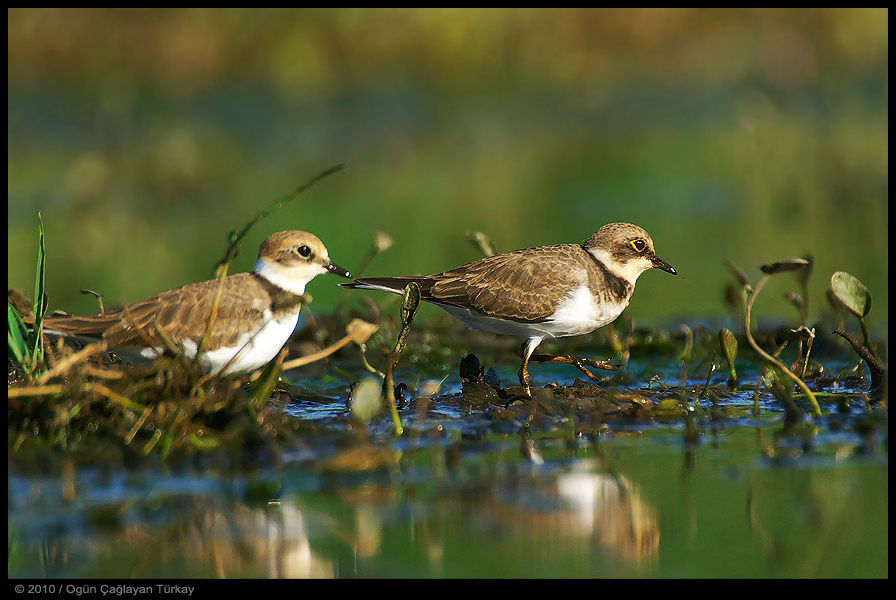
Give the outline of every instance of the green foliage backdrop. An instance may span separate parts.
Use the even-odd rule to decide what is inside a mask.
[[[395,246],[376,260],[367,274],[433,273],[479,257],[463,233],[482,229],[500,249],[582,240],[607,221],[631,220],[652,232],[659,254],[679,270],[685,278],[643,276],[629,312],[639,319],[724,314],[721,288],[731,278],[721,263],[727,258],[758,279],[758,264],[811,252],[816,262],[810,290],[810,315],[816,319],[828,309],[823,297],[831,272],[845,270],[866,283],[875,299],[875,323],[886,323],[888,269],[888,9],[131,9],[8,9],[8,286],[32,289],[39,210],[45,218],[49,307],[87,313],[96,303],[76,290],[86,287],[105,294],[107,305],[134,301],[163,290],[210,276],[230,226],[239,227],[261,208],[326,167],[343,162],[349,166],[255,228],[233,270],[251,269],[257,243],[273,231],[292,227],[312,231],[325,241],[335,262],[351,270],[363,259],[376,229],[393,235]],[[308,287],[319,310],[341,297],[335,280],[320,278]],[[758,313],[788,311],[784,281],[779,294],[771,283]]]

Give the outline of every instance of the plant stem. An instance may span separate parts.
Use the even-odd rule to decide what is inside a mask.
[[[751,346],[762,358],[771,363],[784,372],[801,388],[808,398],[813,407],[814,416],[821,416],[822,414],[816,398],[814,394],[803,381],[782,363],[759,347],[751,335],[751,316],[752,308],[755,298],[770,276],[766,273],[759,281],[753,291],[749,296],[745,309],[744,324],[746,337]]]

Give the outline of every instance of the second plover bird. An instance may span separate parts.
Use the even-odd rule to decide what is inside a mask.
[[[615,320],[630,303],[637,278],[645,271],[656,267],[675,275],[674,268],[656,255],[652,239],[644,229],[630,223],[612,223],[602,227],[582,244],[566,244],[528,248],[488,257],[454,269],[429,276],[370,277],[339,285],[349,288],[381,290],[401,294],[409,283],[414,282],[420,287],[421,299],[437,305],[472,329],[516,336],[523,340],[518,353],[523,360],[518,375],[524,394],[531,395],[527,365],[531,361],[571,363],[595,380],[585,367],[611,368],[606,363],[570,356],[537,355],[532,353],[544,339],[586,334]]]
[[[254,272],[232,274],[225,278],[216,317],[199,362],[212,374],[230,374],[250,371],[265,365],[278,354],[296,327],[306,284],[319,274],[332,273],[351,278],[350,273],[330,261],[326,247],[315,235],[301,231],[281,231],[271,235],[260,246]],[[117,310],[89,316],[48,316],[43,319],[45,331],[104,340],[123,355],[153,359],[165,351],[163,336],[184,350],[186,356],[195,357],[199,343],[206,331],[219,280],[213,279],[171,290]]]

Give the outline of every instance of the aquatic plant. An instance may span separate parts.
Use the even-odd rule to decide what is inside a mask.
[[[37,268],[35,278],[35,284],[32,328],[26,326],[17,309],[8,298],[8,352],[23,370],[26,377],[31,378],[41,369],[43,361],[42,326],[43,317],[47,307],[47,301],[45,291],[45,260],[44,229],[40,213],[38,213],[38,241]]]
[[[394,372],[406,344],[411,325],[418,309],[420,301],[420,289],[418,283],[412,282],[406,286],[402,297],[401,308],[401,318],[402,324],[394,348],[390,353],[384,383],[384,394],[392,417],[395,435],[400,436],[402,432],[401,422],[396,408],[395,399]]]
[[[810,264],[808,260],[800,258],[796,258],[760,266],[763,274],[756,286],[748,294],[744,314],[744,325],[745,335],[750,345],[759,356],[792,379],[795,384],[800,387],[811,404],[814,416],[821,416],[821,410],[815,395],[802,379],[795,374],[777,358],[764,351],[756,342],[751,333],[751,319],[752,307],[759,292],[771,276],[778,273],[801,269]]]
[[[728,385],[732,390],[737,388],[738,378],[735,367],[735,360],[738,349],[738,345],[736,337],[731,331],[726,328],[719,329],[718,337],[721,349],[729,370],[729,374]]]
[[[852,314],[858,319],[864,340],[860,343],[840,327],[836,328],[833,332],[848,341],[855,351],[867,364],[871,372],[872,388],[878,388],[885,379],[887,371],[884,367],[871,342],[865,318],[870,312],[872,304],[871,294],[861,281],[848,273],[840,271],[833,274],[831,278],[831,291],[835,299]]]

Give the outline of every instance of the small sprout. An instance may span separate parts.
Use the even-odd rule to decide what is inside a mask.
[[[853,314],[858,318],[862,319],[867,316],[870,311],[872,303],[871,299],[871,295],[867,288],[855,277],[845,272],[835,272],[831,279],[831,289],[835,297]]]
[[[38,226],[39,239],[37,259],[37,270],[35,278],[33,317],[30,332],[10,299],[16,299],[8,294],[8,352],[13,356],[29,378],[35,375],[42,366],[44,360],[43,345],[43,317],[47,310],[47,296],[45,289],[46,256],[45,251],[44,231],[41,214],[38,213]]]
[[[737,386],[738,380],[734,364],[738,349],[738,345],[736,337],[731,331],[726,328],[721,328],[718,335],[722,353],[725,358],[730,373],[728,383],[729,387],[733,389]]]
[[[8,302],[8,353],[15,358],[20,365],[24,365],[28,356],[28,343],[27,345],[28,330],[12,303]]]
[[[872,301],[870,292],[857,278],[845,272],[835,272],[831,279],[831,289],[837,300],[859,320],[864,338],[863,346],[878,363],[882,362],[871,344],[869,334],[865,320],[871,309]]]
[[[405,334],[401,339],[402,343],[406,340],[406,335],[415,316],[420,302],[420,286],[412,281],[404,290],[401,306],[402,330]]]

